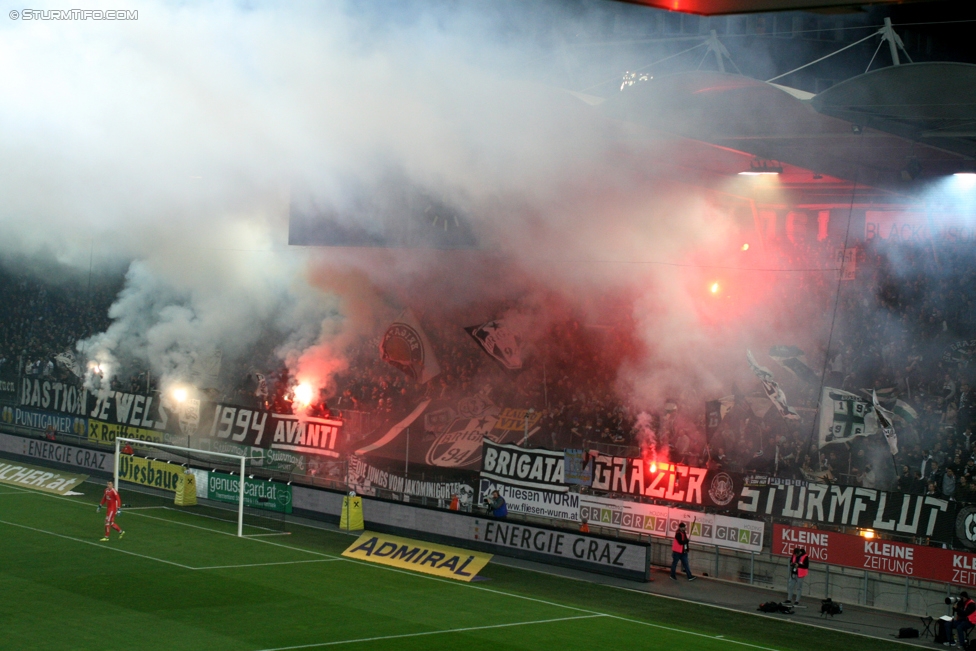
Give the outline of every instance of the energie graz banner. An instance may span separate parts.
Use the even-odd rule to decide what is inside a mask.
[[[778,483],[773,479],[764,485],[748,485],[759,483],[741,474],[690,467],[679,464],[656,463],[636,458],[613,457],[600,455],[594,461],[592,489],[596,490],[640,496],[681,504],[690,504],[743,513],[839,525],[868,528],[905,535],[926,536],[942,542],[954,541],[957,505],[944,499],[857,487],[798,482]]]

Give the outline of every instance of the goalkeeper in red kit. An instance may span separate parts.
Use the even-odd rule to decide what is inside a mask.
[[[115,518],[121,506],[121,499],[119,494],[114,487],[113,482],[109,481],[105,490],[102,500],[97,508],[98,513],[102,506],[106,506],[105,535],[100,541],[109,541],[110,530],[114,528],[119,533],[120,540],[124,536],[124,532],[115,522]]]

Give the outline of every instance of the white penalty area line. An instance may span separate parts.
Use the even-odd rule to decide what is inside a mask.
[[[242,568],[328,562],[342,559],[336,558],[329,558],[305,560],[229,565],[197,567],[190,566],[176,562],[109,546],[102,542],[95,542],[50,531],[4,520],[0,520],[0,524],[4,524],[77,542],[108,550],[179,567],[186,570],[195,571]]]
[[[248,564],[228,565],[200,567],[190,568],[196,570],[204,570],[227,569],[251,567],[273,566],[286,565],[309,563],[320,563],[337,561],[342,559],[327,558],[329,559],[318,559],[291,561],[272,562]]]
[[[175,562],[121,549],[114,547],[109,547],[105,543],[95,542],[33,527],[3,520],[0,520],[0,523],[12,526],[69,540],[116,552],[163,563],[189,570],[194,570],[195,568]]]
[[[480,626],[419,632],[334,641],[282,647],[260,650],[264,651],[289,651],[312,648],[388,640],[437,635],[524,626],[537,625],[560,622],[598,618],[607,616],[602,614],[593,614],[568,617]]]

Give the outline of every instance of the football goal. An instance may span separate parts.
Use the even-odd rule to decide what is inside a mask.
[[[215,452],[136,439],[117,437],[115,441],[115,450],[113,474],[115,485],[118,489],[120,478],[124,481],[136,480],[135,483],[151,486],[163,485],[167,480],[160,472],[167,472],[168,468],[154,468],[151,464],[155,459],[125,455],[128,459],[126,467],[120,476],[123,458],[122,450],[128,445],[142,454],[148,449],[158,449],[171,455],[176,458],[182,455],[197,457],[201,459],[213,458],[221,460],[222,465],[239,466],[239,474],[235,483],[233,479],[233,472],[229,473],[230,485],[236,483],[237,503],[237,537],[243,537],[246,476],[247,456]],[[160,462],[170,466],[174,463],[164,459]],[[183,466],[177,461],[178,470],[182,472]]]

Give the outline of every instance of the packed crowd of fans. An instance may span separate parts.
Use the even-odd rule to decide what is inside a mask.
[[[590,446],[614,453],[653,455],[689,464],[938,495],[957,500],[971,500],[976,453],[972,430],[976,416],[969,364],[976,348],[966,343],[976,329],[976,306],[966,290],[976,276],[976,264],[964,246],[920,247],[860,247],[855,279],[841,281],[837,315],[828,348],[810,351],[806,360],[818,376],[816,383],[779,370],[776,374],[799,418],[786,420],[755,387],[730,387],[721,425],[708,437],[700,404],[711,395],[672,399],[655,408],[636,409],[614,392],[616,375],[623,362],[641,356],[631,322],[591,324],[556,297],[547,308],[544,328],[522,343],[527,364],[516,374],[495,363],[462,328],[485,320],[486,306],[423,323],[442,372],[423,386],[379,359],[380,336],[362,341],[348,353],[348,367],[313,404],[314,415],[369,415],[374,423],[412,408],[422,399],[453,401],[473,395],[499,407],[532,408],[541,414],[530,443],[553,448]],[[0,299],[5,308],[0,325],[0,372],[58,377],[72,371],[58,356],[73,349],[76,342],[108,327],[107,312],[122,280],[84,285],[42,281],[39,275],[0,269]],[[895,419],[900,451],[893,459],[878,435],[818,448],[815,417],[822,386],[839,388],[869,399],[873,389],[888,409],[898,401],[910,407]],[[293,379],[270,355],[264,369],[249,368],[242,380],[215,398],[285,412],[291,411]],[[839,284],[828,273],[796,274],[793,285],[779,283],[782,301],[802,291],[804,300],[830,306]],[[113,388],[145,393],[155,388],[151,373],[145,371],[113,379]],[[781,264],[811,265],[810,256],[824,254],[807,245]],[[490,314],[518,319],[518,305],[499,303]]]

